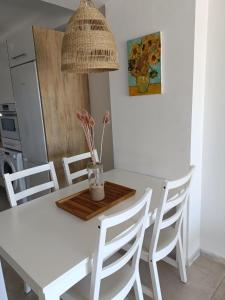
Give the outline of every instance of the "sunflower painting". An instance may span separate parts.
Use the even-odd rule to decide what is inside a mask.
[[[161,33],[157,32],[143,37],[128,41],[127,43],[128,47],[128,72],[129,92],[130,96],[144,95],[155,94],[161,94],[162,90],[161,79]]]

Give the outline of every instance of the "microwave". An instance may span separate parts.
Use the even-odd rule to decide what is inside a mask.
[[[1,104],[0,107],[0,126],[1,136],[4,138],[16,140],[20,140],[20,138],[18,122],[16,111],[15,104]]]

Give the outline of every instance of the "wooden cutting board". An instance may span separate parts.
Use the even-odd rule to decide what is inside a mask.
[[[76,194],[63,199],[57,201],[56,204],[58,207],[84,220],[89,220],[94,217],[102,213],[117,204],[133,196],[136,192],[136,190],[110,182],[105,182],[105,199],[97,202],[92,200],[90,195],[89,188]]]

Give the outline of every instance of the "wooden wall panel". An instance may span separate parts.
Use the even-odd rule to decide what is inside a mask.
[[[62,157],[74,155],[87,151],[86,144],[83,133],[79,125],[75,115],[77,110],[83,109],[90,110],[89,97],[88,76],[84,75],[70,74],[61,72],[61,50],[63,33],[48,29],[36,27],[33,27],[37,64],[42,105],[46,139],[48,155],[48,159],[54,161],[56,165],[57,174],[62,184],[64,176],[61,161]]]

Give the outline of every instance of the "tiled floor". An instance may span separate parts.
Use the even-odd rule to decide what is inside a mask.
[[[188,273],[188,283],[184,284],[180,282],[178,273],[176,269],[162,262],[159,267],[159,275],[160,279],[163,298],[165,300],[225,300],[225,265],[216,262],[206,257],[202,256],[189,268]],[[141,268],[143,277],[143,282],[146,282],[148,269],[148,266],[145,264],[141,264]]]
[[[163,300],[225,300],[225,263],[224,265],[214,261],[206,257],[202,256],[188,269],[188,284],[183,284],[180,282],[177,270],[163,262],[159,266],[159,270],[162,292],[163,296]],[[5,276],[9,300],[37,300],[37,297],[32,292],[26,296],[23,291],[23,282],[19,277],[7,264],[3,262],[3,267]],[[142,262],[141,266],[141,270],[143,281],[147,284],[149,280],[148,265]],[[8,204],[3,190],[0,189],[0,210],[7,209]]]

